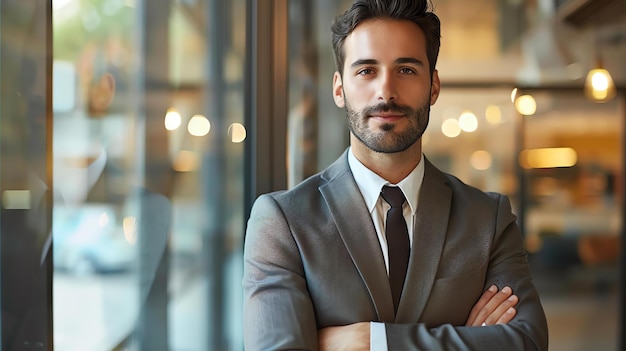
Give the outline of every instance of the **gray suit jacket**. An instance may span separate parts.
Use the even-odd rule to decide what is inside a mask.
[[[439,170],[426,160],[408,272],[397,315],[394,315],[393,303],[384,261],[373,223],[348,165],[346,152],[338,160],[322,172],[308,179],[293,189],[260,196],[254,204],[248,224],[244,252],[244,341],[246,350],[314,350],[318,348],[317,329],[366,321],[385,322],[389,350],[546,350],[548,342],[546,319],[530,273],[519,229],[507,198],[498,194],[482,192]],[[464,327],[471,309],[483,292],[492,284],[511,286],[519,300],[517,316],[509,324],[484,327]]]

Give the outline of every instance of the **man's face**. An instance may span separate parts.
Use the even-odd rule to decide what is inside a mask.
[[[334,78],[334,99],[338,107],[346,109],[349,128],[353,135],[370,149],[377,152],[390,153],[404,151],[420,139],[428,124],[430,105],[434,104],[439,94],[439,80],[436,70],[431,79],[426,51],[426,42],[424,32],[415,24],[408,21],[385,19],[367,20],[358,25],[344,42],[345,62],[342,75],[336,72]]]

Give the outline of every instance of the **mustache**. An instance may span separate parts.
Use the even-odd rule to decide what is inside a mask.
[[[401,114],[406,115],[410,115],[416,113],[410,106],[400,105],[392,101],[387,103],[383,102],[379,104],[374,106],[370,106],[363,109],[363,116],[369,116],[382,113],[387,113],[392,112]]]

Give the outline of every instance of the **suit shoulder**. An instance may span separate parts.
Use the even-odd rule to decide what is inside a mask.
[[[319,173],[306,179],[292,188],[287,190],[280,190],[260,195],[255,202],[264,202],[270,200],[270,199],[274,201],[281,207],[289,206],[291,203],[297,202],[301,203],[307,201],[307,199],[316,198],[319,196],[319,187],[324,183]]]

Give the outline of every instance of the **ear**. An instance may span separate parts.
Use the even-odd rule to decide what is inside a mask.
[[[440,91],[441,83],[440,85],[440,80],[438,76],[438,71],[434,69],[432,76],[431,88],[430,101],[430,105],[434,105],[438,98]]]
[[[341,75],[337,70],[334,74],[333,79],[333,95],[334,101],[337,107],[341,108],[345,108],[345,103],[343,87],[342,79]]]

